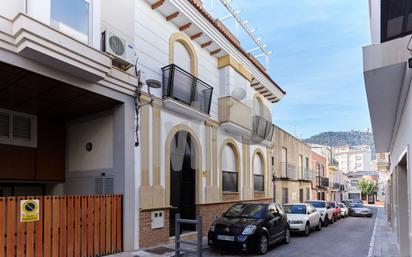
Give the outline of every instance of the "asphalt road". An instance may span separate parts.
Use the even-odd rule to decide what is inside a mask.
[[[320,232],[314,231],[307,237],[296,235],[292,236],[290,244],[286,245],[279,244],[271,247],[265,256],[290,257],[365,257],[368,255],[370,240],[372,235],[377,212],[377,208],[373,207],[367,207],[372,209],[373,213],[373,218],[351,217],[339,220],[338,222],[323,228]],[[237,253],[224,252],[209,248],[204,251],[203,256],[242,256]],[[245,254],[244,256],[253,256],[253,254]]]

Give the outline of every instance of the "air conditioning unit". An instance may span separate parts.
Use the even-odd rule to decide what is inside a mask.
[[[113,64],[125,70],[131,67],[135,63],[136,54],[134,45],[130,43],[125,39],[114,33],[111,31],[107,30],[102,33],[102,51],[107,53],[113,57]]]

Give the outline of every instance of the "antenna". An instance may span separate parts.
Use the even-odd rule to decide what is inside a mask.
[[[235,19],[236,23],[236,33],[238,37],[239,30],[239,26],[243,29],[252,40],[255,43],[256,47],[251,49],[246,52],[250,53],[259,50],[262,52],[255,55],[254,56],[255,58],[259,58],[265,56],[266,67],[268,70],[269,66],[269,58],[268,58],[272,53],[273,52],[266,49],[267,46],[262,42],[262,38],[256,36],[255,33],[256,29],[250,29],[247,25],[249,21],[247,20],[242,20],[242,19],[239,15],[240,11],[234,9],[230,4],[233,0],[220,0],[220,1],[227,10],[229,13],[228,15],[221,18],[218,20],[223,21],[232,17]],[[211,0],[211,5],[213,5],[213,0]]]

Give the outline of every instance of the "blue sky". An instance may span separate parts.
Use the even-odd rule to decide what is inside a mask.
[[[362,130],[370,127],[370,122],[367,104],[362,71],[362,47],[370,43],[368,1],[364,0],[295,0],[291,1],[279,0],[233,0],[231,5],[242,12],[240,14],[243,19],[249,20],[248,27],[257,29],[256,34],[263,38],[263,42],[268,45],[268,49],[272,51],[269,73],[276,82],[288,93],[280,102],[273,105],[273,120],[275,124],[300,137],[306,138],[323,131],[333,131]],[[226,15],[218,0],[214,0],[213,15],[218,18]],[[239,37],[245,49],[254,48],[244,33],[239,33]],[[234,31],[234,21],[229,19],[224,23]],[[206,8],[210,10],[210,0],[203,0]]]

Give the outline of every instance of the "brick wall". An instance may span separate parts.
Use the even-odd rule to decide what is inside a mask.
[[[139,236],[140,242],[140,248],[145,248],[154,246],[164,244],[169,242],[169,209],[158,209],[164,211],[164,220],[165,224],[164,228],[156,229],[151,229],[151,211],[155,210],[144,210],[140,212],[139,224],[140,228],[140,232]]]

